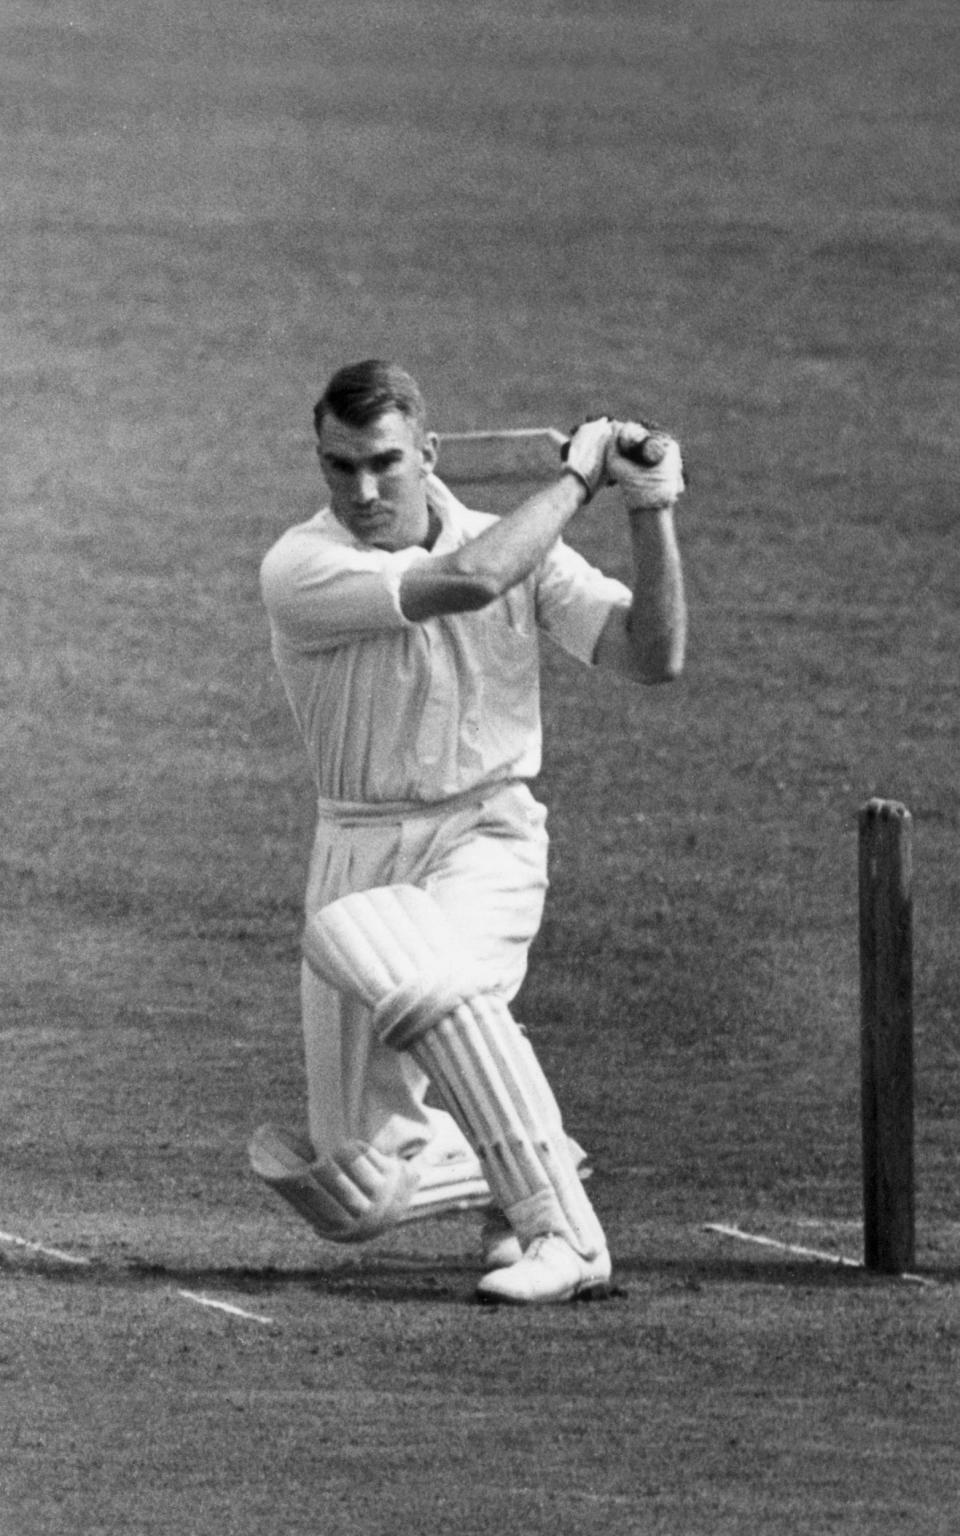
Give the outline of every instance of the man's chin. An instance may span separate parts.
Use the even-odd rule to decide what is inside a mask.
[[[347,513],[333,513],[355,540],[366,546],[395,552],[417,541],[416,533],[411,531],[410,525],[416,521],[405,509],[387,507],[375,512],[364,512],[354,509]],[[424,527],[428,524],[429,514],[425,511],[423,517]]]
[[[392,544],[395,531],[392,517],[387,513],[355,518],[351,524],[351,530],[357,538],[366,543],[380,547],[386,547]]]

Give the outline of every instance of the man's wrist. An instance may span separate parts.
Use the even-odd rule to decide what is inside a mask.
[[[654,514],[666,513],[672,514],[676,505],[676,500],[666,501],[651,505],[647,504],[627,505],[627,516],[632,519],[646,518]]]
[[[582,474],[570,466],[565,466],[562,472],[558,483],[562,485],[566,482],[572,481],[578,492],[578,505],[583,506],[592,499],[593,492]]]

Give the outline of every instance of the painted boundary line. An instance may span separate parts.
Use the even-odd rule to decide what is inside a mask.
[[[178,1297],[202,1306],[221,1311],[229,1315],[265,1325],[274,1325],[274,1319],[248,1311],[236,1305],[184,1289],[178,1289],[176,1293]]]
[[[89,1266],[92,1262],[91,1258],[71,1254],[57,1248],[40,1243],[6,1231],[0,1231],[0,1244],[5,1244],[17,1247],[36,1254],[54,1259],[62,1263],[79,1266]]]
[[[870,1273],[860,1261],[840,1254],[770,1238],[764,1235],[748,1233],[735,1226],[711,1223],[705,1225],[704,1230],[733,1239],[771,1248],[790,1255],[814,1259],[837,1267],[852,1268],[865,1274]],[[936,1280],[910,1273],[902,1273],[888,1278],[923,1286],[936,1286]]]

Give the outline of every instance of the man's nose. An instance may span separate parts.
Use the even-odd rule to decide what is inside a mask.
[[[355,478],[353,496],[355,503],[359,505],[366,505],[378,499],[378,485],[376,476],[370,471],[358,468]]]

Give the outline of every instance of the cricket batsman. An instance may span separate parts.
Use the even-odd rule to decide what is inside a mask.
[[[368,359],[335,372],[314,409],[317,449],[330,502],[311,519],[286,531],[263,560],[261,577],[274,657],[315,778],[319,806],[307,882],[301,989],[309,1136],[300,1137],[264,1125],[249,1144],[252,1168],[328,1241],[362,1243],[408,1220],[474,1207],[483,1214],[480,1299],[499,1303],[552,1303],[607,1291],[612,1274],[607,1242],[581,1177],[584,1153],[565,1133],[560,1109],[527,1036],[510,1012],[541,920],[547,883],[546,812],[529,787],[540,771],[539,643],[545,633],[583,664],[632,683],[658,684],[678,677],[685,657],[686,607],[673,510],[685,483],[678,444],[659,433],[656,453],[640,454],[648,429],[600,416],[575,429],[553,480],[504,517],[466,509],[437,476],[438,445],[416,380],[396,364]],[[621,516],[633,559],[631,587],[594,568],[562,540],[566,526],[578,515]]]

